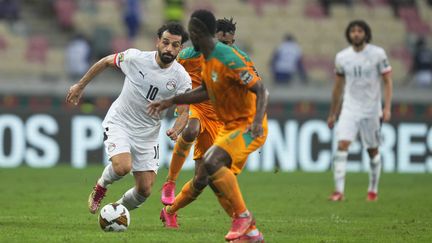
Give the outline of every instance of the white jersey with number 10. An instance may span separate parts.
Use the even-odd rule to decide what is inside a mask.
[[[159,133],[160,123],[161,117],[153,117],[148,114],[147,106],[150,102],[167,98],[184,92],[191,88],[191,78],[182,66],[175,59],[170,67],[162,69],[156,62],[157,51],[152,51],[148,52],[135,49],[128,49],[126,51],[116,54],[114,60],[116,66],[121,69],[125,76],[124,85],[120,95],[111,106],[103,122],[104,127],[114,124],[124,128],[130,135],[143,137],[147,139],[156,141]]]

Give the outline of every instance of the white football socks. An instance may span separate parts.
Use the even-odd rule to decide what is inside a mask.
[[[111,163],[109,163],[105,168],[101,176],[96,183],[105,188],[107,188],[107,186],[118,180],[119,180],[124,176],[120,176],[116,174],[113,168]]]
[[[343,151],[337,150],[334,156],[333,170],[334,174],[335,189],[337,192],[344,193],[345,179],[346,171],[346,167],[348,155],[348,151]]]
[[[124,195],[116,202],[123,205],[129,210],[132,210],[137,208],[146,201],[147,198],[139,194],[135,188],[136,187],[134,187],[125,192]]]
[[[369,184],[368,191],[377,193],[378,191],[378,187],[381,170],[381,157],[379,153],[378,154],[374,156],[375,157],[371,159],[370,164],[369,180]]]

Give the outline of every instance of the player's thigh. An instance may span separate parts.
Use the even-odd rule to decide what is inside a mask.
[[[217,171],[223,166],[230,167],[231,163],[231,157],[229,153],[222,148],[216,145],[212,145],[206,152],[203,158],[205,169],[206,169],[208,174],[211,175],[215,173]]]
[[[254,138],[251,136],[251,132],[247,131],[247,126],[240,126],[239,128],[228,131],[220,132],[221,136],[218,136],[214,144],[216,146],[220,148],[226,152],[229,156],[231,160],[229,167],[236,175],[240,173],[243,169],[249,155],[260,147],[265,143],[267,137],[268,131],[267,125],[267,121],[265,118],[263,126],[264,132],[263,136]]]
[[[114,155],[110,160],[111,160],[114,171],[118,174],[127,174],[131,169],[132,161],[132,157],[130,153],[128,152],[124,153],[122,153]]]
[[[195,161],[195,173],[193,181],[195,189],[201,190],[205,188],[208,184],[208,174],[206,169],[204,165],[204,161],[201,159],[199,159]]]
[[[360,122],[360,135],[362,142],[363,146],[368,149],[373,149],[378,148],[381,143],[381,133],[380,135],[381,122],[379,117],[373,117],[369,118],[363,119]]]
[[[142,195],[146,197],[148,197],[151,193],[151,189],[156,179],[157,175],[154,171],[135,171],[133,173],[135,180],[135,184],[138,192]]]
[[[337,141],[347,141],[351,142],[355,140],[358,133],[359,127],[359,121],[355,116],[346,114],[347,113],[342,113],[338,120],[338,122],[336,128],[336,135]]]
[[[193,155],[194,160],[202,159],[205,153],[213,144],[217,136],[219,128],[221,127],[221,123],[217,121],[209,119],[205,117],[201,117],[200,121],[201,123],[201,131],[195,142],[194,151],[194,157]]]
[[[201,132],[201,123],[199,119],[194,117],[192,119],[191,116],[188,120],[188,122],[185,128],[182,132],[182,136],[185,141],[190,142],[194,141],[198,136]]]
[[[104,142],[105,150],[109,157],[112,163],[114,170],[118,174],[123,174],[128,173],[131,169],[131,165],[132,163],[130,139],[128,134],[121,128],[115,125],[111,126],[105,127],[104,136]]]

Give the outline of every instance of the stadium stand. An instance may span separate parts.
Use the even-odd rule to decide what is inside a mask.
[[[412,60],[412,48],[418,36],[424,36],[430,40],[432,24],[432,7],[425,1],[415,1],[416,4],[397,6],[397,18],[391,6],[392,1],[373,1],[359,0],[348,6],[343,4],[331,4],[328,16],[319,0],[219,0],[217,4],[207,1],[186,0],[186,14],[198,7],[205,6],[212,9],[218,17],[234,17],[238,24],[237,43],[251,55],[265,81],[272,84],[269,64],[273,50],[280,42],[286,33],[293,33],[303,50],[305,64],[310,80],[309,85],[313,87],[329,86],[332,80],[334,55],[347,44],[343,33],[348,22],[353,19],[366,19],[373,29],[373,42],[385,48],[390,58],[391,63],[394,68],[394,79],[397,86],[404,84],[410,69]],[[59,0],[45,3],[38,7],[38,1],[22,1],[20,23],[25,26],[26,31],[17,31],[18,25],[5,20],[0,20],[0,81],[3,86],[11,80],[24,80],[28,87],[33,83],[39,85],[45,81],[57,81],[59,90],[67,86],[64,61],[65,47],[68,40],[75,32],[82,33],[91,39],[92,45],[93,60],[107,54],[125,49],[132,46],[142,50],[154,49],[154,32],[164,20],[164,2],[156,0],[144,1],[141,6],[143,14],[143,24],[137,38],[129,41],[122,17],[122,2],[117,0],[75,1]],[[103,79],[117,79],[118,75],[111,78],[109,74]]]

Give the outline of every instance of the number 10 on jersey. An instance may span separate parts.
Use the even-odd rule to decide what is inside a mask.
[[[157,87],[155,87],[152,85],[151,84],[148,92],[146,96],[146,99],[149,100],[153,101],[155,99],[158,92],[159,91]]]

